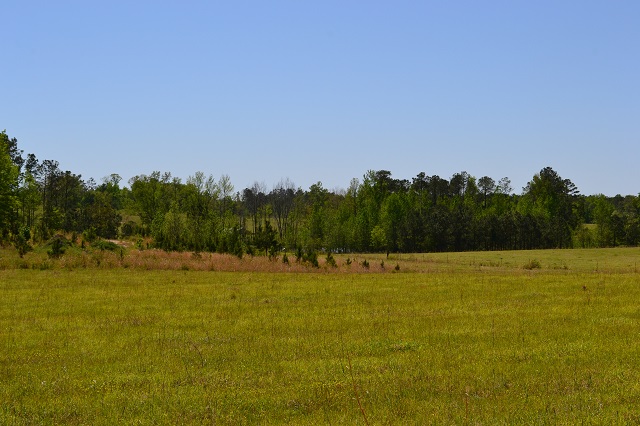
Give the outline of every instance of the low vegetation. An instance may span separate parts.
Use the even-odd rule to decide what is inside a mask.
[[[327,255],[318,256],[319,267],[292,260],[287,264],[267,257],[174,253],[125,247],[122,252],[74,245],[54,259],[39,247],[20,258],[14,249],[0,250],[0,377],[0,424],[285,424],[513,424],[556,423],[633,424],[640,421],[640,373],[636,367],[640,281],[636,266],[640,249],[581,250],[393,255],[331,255],[337,266],[326,265]],[[535,258],[540,267],[522,268]]]

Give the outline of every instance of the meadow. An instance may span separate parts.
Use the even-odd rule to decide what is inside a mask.
[[[0,424],[578,424],[640,424],[640,370],[636,367],[640,358],[640,276],[637,270],[638,248],[547,251],[374,255],[336,255],[336,268],[321,262],[319,268],[256,257],[239,259],[217,255],[128,250],[120,252],[81,252],[50,260],[37,251],[20,259],[6,248],[0,254]]]

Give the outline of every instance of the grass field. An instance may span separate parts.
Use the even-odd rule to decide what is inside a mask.
[[[171,263],[156,252],[157,269],[150,263],[136,263],[133,254],[108,254],[99,263],[95,254],[88,254],[86,264],[76,259],[45,260],[34,253],[19,261],[8,251],[0,251],[0,424],[576,424],[640,424],[640,276],[637,271],[638,249],[393,255],[389,256],[358,255],[346,266],[346,255],[336,256],[338,267],[308,268],[294,265],[280,272],[271,271],[268,261],[245,259],[225,269],[225,258],[184,256]],[[370,268],[360,265],[367,258]]]

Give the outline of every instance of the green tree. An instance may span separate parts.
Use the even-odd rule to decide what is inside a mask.
[[[612,215],[615,210],[613,205],[602,193],[593,197],[593,216],[597,227],[596,230],[596,241],[598,246],[603,247],[612,246],[614,243],[614,239],[612,223]]]
[[[242,199],[244,207],[247,209],[252,222],[252,232],[255,233],[259,226],[261,214],[266,211],[267,198],[266,191],[266,185],[263,183],[255,181],[251,188],[245,188],[243,191],[243,195]],[[266,221],[266,216],[262,219]]]
[[[217,238],[214,204],[219,195],[219,189],[211,175],[207,177],[203,172],[198,172],[193,176],[189,177],[185,186],[182,191],[183,205],[183,209],[186,214],[188,228],[190,229],[189,247],[197,251],[203,250],[206,247],[214,249],[216,236]]]
[[[310,208],[309,227],[309,245],[314,249],[321,248],[324,242],[325,230],[325,220],[326,204],[328,200],[328,191],[323,187],[321,182],[311,185],[308,194]]]
[[[62,172],[59,168],[59,163],[54,160],[44,160],[38,167],[39,186],[41,190],[42,204],[42,215],[39,230],[39,236],[41,240],[45,240],[49,238],[50,234],[54,231],[62,228],[62,215],[57,205],[57,198],[59,194],[58,185]]]
[[[150,228],[155,219],[159,217],[161,221],[164,216],[172,206],[179,203],[180,194],[182,187],[181,183],[179,179],[172,179],[171,174],[167,173],[162,174],[158,171],[154,171],[149,175],[139,175],[129,180],[130,188],[130,193],[134,208],[139,214],[143,225],[146,229]]]
[[[26,172],[24,176],[22,185],[18,190],[18,195],[23,225],[30,229],[36,225],[36,213],[40,205],[41,200],[40,191],[34,176],[30,172]]]
[[[0,134],[0,144],[9,156],[11,161],[18,169],[18,174],[20,172],[25,160],[22,158],[23,151],[18,148],[18,142],[16,138],[11,138],[6,134],[6,130],[3,130]]]
[[[384,240],[385,244],[384,249],[388,252],[395,252],[403,250],[409,243],[409,236],[407,230],[407,220],[408,214],[407,210],[408,204],[406,198],[406,194],[401,192],[395,192],[386,197],[381,207],[380,227],[384,230],[385,236]],[[372,230],[372,240],[374,234]]]
[[[0,133],[0,240],[5,240],[8,238],[10,231],[17,232],[16,225],[16,213],[18,205],[17,190],[18,186],[19,168],[12,160],[11,155],[11,142],[4,131]]]
[[[529,213],[534,215],[542,231],[542,237],[541,246],[547,248],[555,247],[564,248],[571,246],[573,232],[579,223],[579,218],[576,211],[575,199],[578,193],[576,186],[569,179],[563,179],[549,166],[537,173],[524,189],[524,196],[530,209]]]
[[[185,249],[185,237],[187,229],[185,222],[185,215],[179,211],[177,203],[173,203],[169,210],[162,215],[158,214],[154,220],[152,226],[152,232],[155,239],[156,246],[168,251],[174,250],[179,251]]]
[[[269,254],[272,257],[279,252],[279,245],[276,236],[276,232],[273,228],[268,220],[264,222],[264,226],[260,225],[259,226],[254,238],[254,242],[256,246],[259,250],[264,251],[265,255]]]
[[[272,208],[272,214],[277,227],[280,240],[284,241],[288,234],[289,229],[291,225],[290,217],[294,209],[296,192],[295,191],[295,185],[288,179],[283,179],[276,185],[270,193],[268,198]]]
[[[496,189],[496,185],[495,181],[491,178],[487,176],[482,176],[478,181],[478,185],[480,192],[482,196],[482,207],[486,209],[488,200],[490,196],[494,193]]]
[[[122,220],[121,216],[116,209],[112,193],[107,191],[95,190],[91,202],[87,208],[87,213],[89,220],[86,229],[93,228],[98,236],[105,238],[116,238],[118,235],[118,230]]]
[[[387,239],[387,234],[382,226],[377,225],[372,229],[370,241],[371,241],[371,246],[374,250],[379,251],[386,249],[389,243]]]

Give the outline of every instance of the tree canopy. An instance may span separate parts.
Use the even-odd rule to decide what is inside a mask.
[[[25,237],[32,242],[45,241],[58,232],[72,233],[81,238],[146,238],[156,247],[168,250],[215,251],[238,254],[315,250],[339,252],[412,252],[556,248],[637,245],[640,240],[640,197],[632,195],[611,197],[580,194],[575,184],[548,166],[536,173],[520,194],[514,194],[509,178],[476,177],[465,171],[455,173],[448,179],[420,172],[412,180],[397,179],[387,170],[370,170],[360,179],[352,179],[347,190],[329,191],[319,181],[306,190],[285,178],[270,188],[259,182],[237,191],[226,174],[218,178],[198,171],[184,181],[166,172],[155,171],[136,176],[123,186],[117,173],[103,178],[101,185],[68,171],[63,171],[56,160],[39,161],[33,153],[24,157],[15,138],[11,138],[3,131],[0,136],[0,238],[3,243],[21,244]]]

